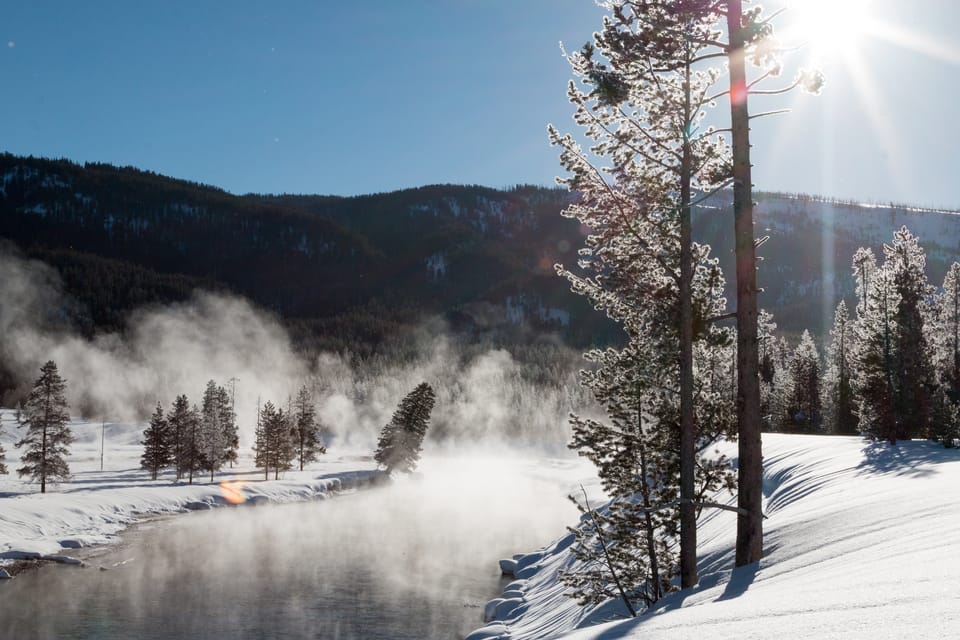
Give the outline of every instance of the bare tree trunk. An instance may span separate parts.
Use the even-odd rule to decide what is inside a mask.
[[[689,137],[689,126],[684,126],[684,139],[681,162],[680,191],[680,279],[679,287],[680,345],[679,379],[680,385],[680,546],[680,566],[681,588],[694,587],[698,582],[697,559],[697,530],[695,505],[696,433],[693,406],[693,323],[692,290],[693,270],[691,200],[692,152]],[[684,85],[685,125],[689,122],[691,109],[690,88],[690,65],[686,64]]]
[[[737,348],[738,386],[737,409],[739,440],[738,506],[741,510],[737,522],[736,567],[759,561],[762,555],[762,460],[757,312],[756,265],[750,156],[748,97],[745,69],[744,40],[741,0],[728,0],[727,23],[730,42],[728,51],[730,80],[731,121],[732,131],[734,217],[737,295]]]

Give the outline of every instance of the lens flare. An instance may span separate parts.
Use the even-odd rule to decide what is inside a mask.
[[[225,480],[220,483],[220,486],[224,497],[230,504],[240,504],[246,501],[246,497],[243,491],[246,483],[241,480]]]

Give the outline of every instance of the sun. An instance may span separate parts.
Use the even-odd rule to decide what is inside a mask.
[[[870,0],[791,0],[787,6],[788,12],[784,19],[785,31],[783,35],[792,45],[802,47],[810,58],[817,59],[844,57],[856,51],[865,35],[871,30],[872,19]]]

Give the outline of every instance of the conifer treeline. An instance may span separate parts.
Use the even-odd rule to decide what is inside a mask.
[[[837,305],[824,363],[807,331],[793,350],[784,338],[774,336],[775,325],[769,315],[765,315],[761,373],[764,386],[764,416],[769,430],[843,434],[859,433],[892,443],[917,437],[939,441],[949,448],[957,445],[960,434],[960,263],[953,262],[939,290],[927,282],[926,257],[918,239],[905,226],[894,232],[892,243],[883,245],[882,264],[870,248],[860,248],[852,258],[852,272],[856,285],[856,305],[852,318],[845,300]]]
[[[216,472],[226,464],[233,465],[238,460],[239,440],[233,398],[226,388],[211,380],[207,384],[200,407],[191,404],[185,394],[178,395],[167,413],[159,402],[144,435],[141,467],[150,471],[154,480],[165,467],[174,469],[178,480],[186,477],[190,484],[196,474],[209,472],[211,482]],[[280,471],[290,469],[295,459],[301,467],[326,451],[322,444],[320,427],[307,387],[302,386],[290,411],[277,410],[270,401],[258,410],[258,423],[254,448],[256,466],[263,468],[266,478],[272,468],[277,478]]]

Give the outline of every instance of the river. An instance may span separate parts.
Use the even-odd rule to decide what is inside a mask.
[[[150,521],[128,530],[120,544],[85,552],[86,567],[48,565],[0,585],[0,638],[50,638],[63,639],[194,638],[455,639],[482,625],[482,605],[503,588],[496,560],[547,543],[577,517],[566,498],[571,470],[536,462],[507,466],[491,461],[461,459],[428,465],[421,478],[312,503],[217,509]]]

